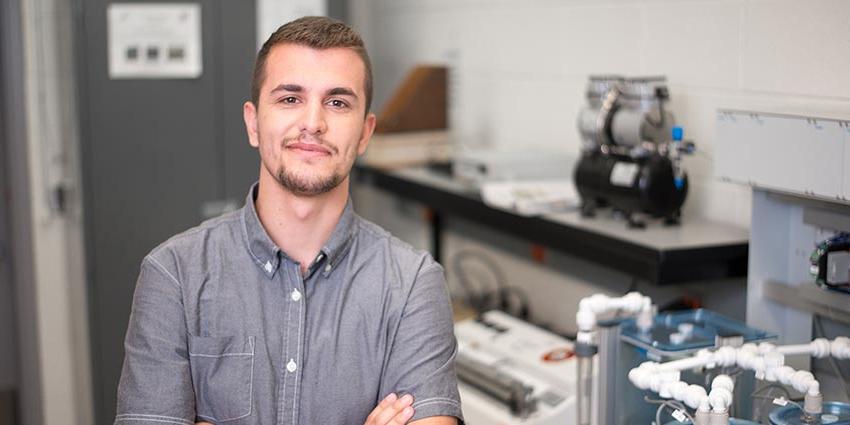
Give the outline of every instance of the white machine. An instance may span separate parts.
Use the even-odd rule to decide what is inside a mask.
[[[456,324],[455,330],[459,346],[457,361],[459,386],[466,423],[470,425],[556,425],[572,425],[576,423],[575,411],[576,403],[576,365],[572,342],[499,311],[489,311],[477,319],[470,319]]]
[[[571,179],[575,157],[564,153],[542,151],[538,150],[504,151],[481,150],[460,152],[455,155],[453,162],[453,174],[456,178],[476,183],[500,181],[535,180],[567,180]]]

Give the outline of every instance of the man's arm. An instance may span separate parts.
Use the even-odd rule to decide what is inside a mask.
[[[392,344],[391,352],[385,365],[381,392],[396,392],[410,394],[415,397],[413,421],[418,421],[426,419],[435,420],[440,417],[451,417],[462,418],[454,363],[457,350],[450,302],[444,272],[439,264],[429,260],[419,270],[408,295]],[[446,422],[433,422],[439,424]]]
[[[125,341],[125,357],[118,392],[116,424],[149,425],[164,425],[169,424],[190,425],[195,423],[195,400],[188,358],[187,331],[181,286],[174,274],[155,258],[150,255],[143,260],[135,291],[132,310]]]

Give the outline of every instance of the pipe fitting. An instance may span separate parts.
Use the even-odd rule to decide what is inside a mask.
[[[695,409],[699,407],[703,401],[707,398],[707,394],[705,389],[698,385],[689,385],[686,392],[685,396],[682,401],[690,407]]]
[[[818,358],[822,358],[826,357],[830,355],[831,348],[831,344],[829,340],[825,338],[818,338],[810,342],[811,356]]]
[[[804,398],[804,403],[803,410],[807,413],[811,415],[818,415],[822,414],[823,410],[823,396],[819,394],[817,395],[811,395],[807,393]]]
[[[837,359],[850,359],[850,338],[841,336],[834,339],[830,344],[830,351],[831,355]]]
[[[729,416],[728,411],[718,412],[715,411],[710,413],[708,425],[729,425]]]

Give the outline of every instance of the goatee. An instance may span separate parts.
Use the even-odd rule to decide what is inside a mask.
[[[344,176],[334,173],[326,178],[314,179],[309,179],[289,173],[285,168],[281,167],[276,175],[276,179],[284,188],[297,195],[302,196],[317,196],[328,192],[335,188],[344,180]]]

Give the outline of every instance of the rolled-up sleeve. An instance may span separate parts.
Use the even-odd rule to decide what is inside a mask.
[[[382,384],[382,393],[395,392],[400,394],[409,393],[414,396],[414,420],[435,416],[453,416],[462,420],[462,415],[454,361],[458,350],[454,333],[451,307],[444,272],[439,264],[432,262],[420,271],[409,294],[396,334]]]
[[[188,357],[187,340],[187,329],[180,283],[173,273],[151,255],[143,260],[134,295],[132,310],[125,341],[125,357],[118,390],[117,413],[114,424],[147,424],[154,425],[173,424],[190,425],[195,423],[195,400]]]

